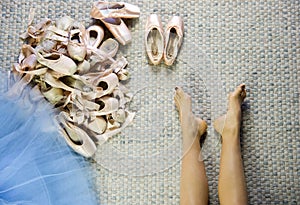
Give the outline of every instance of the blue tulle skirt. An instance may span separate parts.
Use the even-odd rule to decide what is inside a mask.
[[[91,177],[92,172],[87,162],[80,156],[72,151],[67,145],[57,129],[54,119],[55,113],[50,105],[36,92],[28,87],[23,88],[25,89],[9,91],[4,93],[0,93],[0,190],[0,204],[8,204],[67,205],[82,205],[97,204],[96,194],[94,192]]]

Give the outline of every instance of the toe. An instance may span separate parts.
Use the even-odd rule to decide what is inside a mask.
[[[175,88],[176,94],[180,99],[184,94],[184,92],[182,88],[178,86],[176,87]]]
[[[242,94],[245,90],[245,84],[241,84],[238,86],[237,87],[233,93],[231,94],[236,97],[242,95]]]

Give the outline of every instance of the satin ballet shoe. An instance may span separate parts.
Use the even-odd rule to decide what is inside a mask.
[[[32,54],[22,60],[21,64],[22,70],[31,70],[35,69],[35,68],[37,64],[37,59],[35,54]]]
[[[91,67],[90,63],[86,60],[84,60],[78,64],[78,69],[77,67],[78,74],[83,74],[87,73],[90,69]]]
[[[93,68],[97,70],[101,69],[104,65],[106,65],[106,60],[108,64],[107,65],[111,65],[111,63],[115,61],[113,58],[116,54],[118,50],[119,46],[118,42],[115,40],[111,38],[109,38],[105,40],[98,49],[91,49],[92,53],[92,54],[89,59],[90,64],[92,70]]]
[[[76,90],[83,92],[81,93],[87,96],[94,96],[94,88],[82,78],[76,75],[70,76],[69,75],[63,76],[57,79],[52,76],[50,72],[49,74],[48,72],[44,74],[44,81],[51,86],[56,88],[60,88],[66,91],[72,92],[76,92]]]
[[[174,16],[168,23],[166,28],[165,35],[165,41],[164,58],[165,64],[170,66],[171,65],[173,64],[177,56],[183,40],[183,30],[184,30],[183,26],[183,22],[182,18],[178,16]]]
[[[68,53],[71,58],[80,62],[84,60],[87,53],[87,48],[84,42],[83,38],[84,38],[82,33],[86,31],[82,31],[79,29],[75,29],[70,32],[69,42],[68,40],[67,49]]]
[[[72,88],[68,86],[62,82],[58,79],[53,77],[51,74],[51,73],[48,72],[44,74],[44,82],[51,86],[51,87],[58,88],[71,92],[74,92],[74,88]]]
[[[87,123],[86,127],[92,131],[98,134],[100,134],[104,133],[107,127],[107,122],[103,117],[99,116],[97,117],[93,120],[88,123]]]
[[[102,1],[98,1],[93,4],[92,10],[93,16],[91,17],[95,16],[105,18],[138,18],[140,14],[140,10],[139,7],[136,6],[128,3],[120,2],[112,2]]]
[[[115,56],[119,48],[119,43],[115,40],[111,38],[109,38],[105,40],[101,45],[99,49],[100,50],[108,55],[108,56],[113,57]]]
[[[119,101],[115,98],[107,96],[106,96],[99,98],[95,99],[95,102],[100,105],[100,106],[99,110],[95,111],[92,112],[92,115],[95,116],[102,116],[113,113],[114,112],[118,110],[119,106]]]
[[[164,39],[163,30],[160,18],[157,14],[151,14],[147,19],[145,32],[145,46],[148,57],[150,61],[153,65],[158,65],[163,57],[164,49]]]
[[[97,97],[101,97],[106,95],[112,93],[115,88],[119,85],[119,80],[116,74],[114,73],[110,73],[109,75],[101,77],[97,79],[92,82],[93,85],[96,86],[96,90],[98,91],[97,96]]]
[[[140,14],[139,8],[133,5],[125,3],[110,3],[102,1],[94,3],[90,13],[91,17],[97,19],[101,20],[108,29],[117,40],[123,45],[125,45],[131,42],[132,36],[131,38],[131,33],[121,18],[135,18],[139,17],[139,12]]]
[[[71,41],[70,40],[67,46],[67,50],[69,55],[72,59],[80,62],[84,60],[87,53],[87,50],[85,44],[78,43]]]
[[[110,65],[114,61],[113,57],[115,56],[117,52],[119,47],[119,43],[115,40],[111,38],[109,38],[105,40],[98,49],[93,49],[91,50],[93,55],[90,56],[90,61],[91,67],[94,67],[95,65],[99,66],[99,64],[103,63],[108,60]]]
[[[120,125],[121,124],[112,119],[109,119],[108,122],[107,128],[105,132],[103,134],[97,135],[95,137],[98,141],[96,142],[100,145],[101,145],[107,141],[110,138],[115,135],[119,133],[124,129],[133,121],[135,114],[136,113],[126,112],[126,120]]]
[[[67,31],[70,29],[74,22],[74,18],[73,20],[72,18],[68,16],[63,16],[65,17],[62,17],[56,20],[55,24],[57,28],[62,30]]]
[[[68,145],[76,152],[82,155],[83,156],[88,158],[93,156],[97,149],[95,144],[93,140],[90,138],[86,132],[72,123],[65,120],[61,120],[59,124],[60,124],[61,129],[60,129]]]
[[[91,100],[97,98],[107,95],[113,92],[114,89],[119,85],[119,81],[118,76],[114,73],[110,73],[110,74],[103,76],[99,77],[100,75],[89,76],[87,80],[88,81],[90,82],[92,86],[94,86],[95,89],[93,93],[89,93],[87,94],[83,93],[83,96],[87,99]]]
[[[96,49],[98,48],[104,37],[104,32],[103,28],[97,25],[93,25],[89,27],[88,27],[86,31],[85,37],[85,41],[88,48],[91,48],[89,47]]]
[[[132,38],[131,33],[128,28],[125,24],[123,20],[120,18],[103,18],[105,19],[100,19],[112,34],[122,45],[126,45],[126,44],[130,43]]]
[[[34,25],[32,25],[32,21],[30,21],[26,32],[20,35],[20,38],[24,40],[30,38],[29,40],[30,44],[35,44],[41,42],[44,36],[44,33],[48,26],[50,26],[51,22],[51,20],[49,19],[43,19],[38,23]]]
[[[55,105],[61,102],[64,98],[64,94],[62,89],[58,88],[50,88],[49,90],[45,91],[42,90],[42,93],[47,100],[52,104]]]
[[[60,53],[54,53],[46,54],[42,55],[41,53],[37,52],[36,53],[37,61],[41,64],[57,72],[67,75],[71,75],[75,73],[77,69],[77,66],[75,62],[70,58]]]

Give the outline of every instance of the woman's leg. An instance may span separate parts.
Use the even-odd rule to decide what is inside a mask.
[[[240,205],[247,204],[247,194],[245,178],[243,167],[243,164],[241,156],[240,143],[240,134],[241,112],[241,105],[246,96],[245,85],[243,84],[238,86],[234,92],[229,94],[229,99],[228,110],[226,115],[221,117],[215,121],[214,126],[217,131],[222,135],[222,146],[220,164],[219,186],[218,187],[220,203],[222,205],[227,204],[232,205],[236,204]]]
[[[193,205],[208,204],[208,184],[203,161],[199,161],[200,152],[201,150],[199,141],[201,136],[205,133],[207,126],[205,122],[199,118],[197,118],[192,114],[191,100],[190,96],[183,92],[182,88],[176,87],[176,93],[174,99],[179,112],[180,121],[181,125],[183,140],[183,148],[184,156],[182,161],[182,165],[180,185],[180,205]]]

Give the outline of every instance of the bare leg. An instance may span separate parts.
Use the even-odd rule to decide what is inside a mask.
[[[240,134],[241,112],[241,105],[246,96],[245,85],[243,84],[238,86],[234,92],[229,94],[229,99],[228,110],[226,115],[221,117],[214,122],[214,126],[217,131],[222,135],[222,146],[220,164],[219,186],[218,187],[219,194],[220,204],[224,205],[228,204],[232,205],[236,204],[240,205],[247,204],[247,192],[242,160],[241,156],[240,143]]]
[[[175,103],[179,111],[179,114],[182,132],[183,140],[183,151],[185,154],[182,161],[182,165],[180,185],[180,203],[181,205],[208,204],[208,186],[206,174],[204,165],[203,161],[199,161],[199,157],[201,149],[200,147],[199,140],[206,130],[207,126],[205,122],[199,118],[197,118],[192,114],[191,100],[190,96],[183,92],[181,88],[177,87],[175,97]]]

